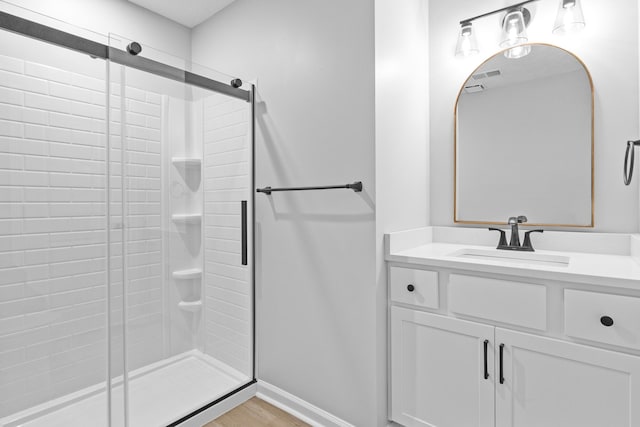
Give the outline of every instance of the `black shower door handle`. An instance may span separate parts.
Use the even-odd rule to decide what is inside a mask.
[[[499,347],[499,382],[500,384],[504,384],[505,380],[504,375],[504,349],[505,345],[501,343]]]
[[[241,246],[242,244],[241,251],[241,263],[246,266],[248,264],[247,253],[248,255],[247,234],[247,201],[244,199],[241,203]]]

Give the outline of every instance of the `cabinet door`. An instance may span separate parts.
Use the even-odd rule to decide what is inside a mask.
[[[391,419],[405,426],[454,427],[494,427],[494,386],[493,327],[392,306],[391,314]],[[488,378],[485,378],[485,339],[487,343],[486,362]]]
[[[496,369],[498,377],[500,370],[500,344],[504,343],[503,356],[504,383],[496,382],[496,427],[636,427],[640,425],[640,358],[628,355],[497,328],[495,337],[497,346]]]

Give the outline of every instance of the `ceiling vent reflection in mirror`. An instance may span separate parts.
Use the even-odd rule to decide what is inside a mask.
[[[474,93],[481,92],[485,90],[485,87],[481,84],[477,84],[479,85],[473,85],[465,86],[464,90],[466,94],[467,93]]]
[[[504,48],[511,48],[504,51],[504,57],[512,59],[522,58],[530,53],[530,48],[524,44],[528,42],[526,29],[531,19],[531,14],[528,9],[522,6],[539,0],[529,0],[460,21],[460,29],[456,46],[456,56],[464,57],[480,53],[472,22],[480,18],[500,13],[505,12],[500,29],[502,33],[500,46]],[[565,34],[580,30],[586,26],[580,0],[560,0],[557,16],[553,26],[552,34]]]
[[[499,70],[493,70],[484,72],[480,73],[477,73],[471,76],[475,80],[481,80],[492,77],[496,77],[501,75],[501,71]]]

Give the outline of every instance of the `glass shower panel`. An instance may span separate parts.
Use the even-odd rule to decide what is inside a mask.
[[[0,426],[108,425],[108,359],[106,255],[106,219],[105,114],[106,62],[88,56],[0,30]]]
[[[125,424],[131,426],[158,426],[171,424],[253,380],[253,279],[251,251],[247,246],[246,266],[242,256],[243,208],[246,213],[245,234],[251,236],[252,140],[252,116],[251,103],[185,83],[179,79],[162,77],[134,67],[111,63],[109,67],[111,93],[110,104],[111,177],[113,222],[122,226],[112,234],[112,265],[119,267],[112,274],[113,293],[121,298],[113,304],[123,310],[112,318],[118,322],[113,329],[124,331],[114,342],[113,350],[122,352],[121,365],[113,369],[124,374],[122,385]],[[191,65],[143,45],[138,60],[151,59],[183,69]],[[131,41],[113,34],[110,39],[110,45],[124,51]],[[155,64],[152,68],[162,74],[177,71]]]

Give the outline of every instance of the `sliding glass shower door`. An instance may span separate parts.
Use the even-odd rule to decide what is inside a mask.
[[[254,380],[253,363],[253,128],[252,86],[233,87],[230,78],[178,60],[144,45],[137,55],[131,41],[114,35],[103,44],[58,33],[47,42],[51,30],[0,11],[0,25],[14,32],[0,30],[0,427],[172,426]]]
[[[252,104],[249,99],[240,99],[188,83],[175,75],[192,66],[167,55],[119,36],[111,35],[110,46],[128,54],[127,65],[110,62],[109,139],[111,148],[109,174],[111,218],[112,304],[113,360],[123,362],[112,368],[112,375],[122,377],[122,394],[114,394],[114,399],[122,398],[126,423],[131,426],[168,425],[253,380],[253,277],[250,244],[252,216]]]

